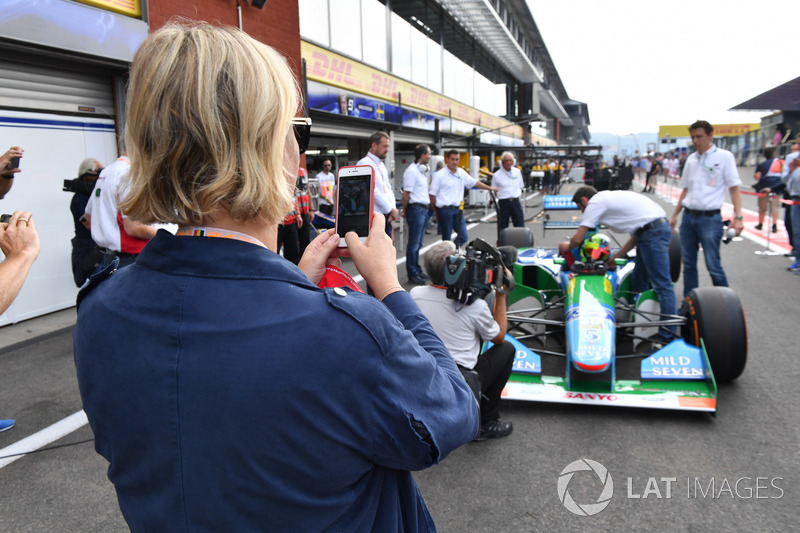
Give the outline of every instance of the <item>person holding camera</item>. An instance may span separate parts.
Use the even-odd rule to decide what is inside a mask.
[[[473,371],[477,373],[480,383],[481,430],[474,440],[479,441],[507,436],[513,432],[512,422],[499,419],[499,406],[501,394],[510,375],[516,351],[513,345],[505,340],[507,328],[506,305],[507,299],[504,291],[495,291],[494,308],[490,310],[487,301],[479,298],[466,305],[448,298],[445,283],[445,264],[448,257],[457,253],[455,244],[451,241],[440,241],[432,246],[423,256],[424,268],[431,280],[430,285],[413,288],[410,293],[437,333],[462,371]],[[491,341],[493,346],[481,354],[481,348],[484,341]]]
[[[20,172],[19,161],[25,151],[21,148],[16,146],[10,148],[5,153],[0,156],[0,199],[4,198],[13,185],[14,174]]]
[[[83,406],[94,433],[96,450],[110,462],[108,477],[115,484],[120,509],[132,531],[433,531],[436,527],[410,472],[431,466],[474,437],[479,428],[478,405],[441,340],[398,280],[396,253],[382,214],[375,212],[366,243],[348,231],[346,252],[377,297],[340,287],[318,287],[332,267],[341,267],[339,237],[332,228],[312,240],[297,266],[276,254],[277,230],[290,206],[308,125],[294,120],[302,105],[300,88],[284,56],[235,28],[198,23],[169,23],[146,37],[132,61],[127,102],[127,143],[131,158],[129,193],[119,207],[136,221],[179,224],[177,234],[159,230],[131,267],[99,272],[80,292],[74,338],[75,363]],[[300,323],[325,327],[298,328]]]
[[[15,299],[19,293],[34,261],[38,256],[40,249],[39,238],[32,219],[33,213],[18,211],[10,215],[3,215],[3,219],[0,223],[0,248],[5,257],[0,266],[0,314],[4,313]],[[19,159],[25,151],[18,147],[12,147],[0,157],[0,200],[10,190],[13,184],[14,174],[20,172]],[[10,429],[16,424],[14,419],[0,419],[0,432]]]
[[[103,253],[92,238],[91,230],[86,222],[85,215],[86,208],[99,175],[103,170],[103,165],[94,158],[86,158],[80,163],[78,171],[78,178],[71,180],[65,180],[65,189],[74,192],[73,197],[70,203],[70,209],[73,216],[75,236],[71,241],[72,247],[72,254],[71,258],[74,281],[77,287],[81,287],[86,280],[96,269],[103,260]]]

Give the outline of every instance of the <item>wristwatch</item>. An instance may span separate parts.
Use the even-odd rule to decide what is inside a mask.
[[[742,215],[738,215],[733,217],[735,218],[733,219],[738,220],[743,220],[743,216]]]

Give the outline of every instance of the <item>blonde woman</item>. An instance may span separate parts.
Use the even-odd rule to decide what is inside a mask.
[[[130,73],[126,139],[131,162],[129,194],[120,206],[129,218],[146,223],[176,223],[180,228],[176,236],[162,230],[147,244],[135,263],[82,291],[74,339],[75,357],[83,405],[95,434],[96,450],[111,462],[108,475],[116,487],[120,508],[132,531],[428,531],[435,527],[409,471],[433,465],[478,433],[477,404],[445,348],[411,298],[398,284],[394,246],[383,230],[384,218],[377,214],[365,245],[353,233],[344,236],[355,264],[377,296],[317,286],[337,248],[339,236],[329,229],[310,244],[298,267],[275,254],[277,228],[291,204],[300,150],[292,122],[299,105],[298,85],[281,54],[236,29],[197,25],[168,25],[147,38],[135,56]]]

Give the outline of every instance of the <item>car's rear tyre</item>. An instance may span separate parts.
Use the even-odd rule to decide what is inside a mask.
[[[713,373],[718,383],[730,381],[739,377],[746,366],[748,347],[748,340],[746,320],[740,300],[732,289],[725,287],[694,288],[686,298],[688,309],[687,321],[684,327],[683,336],[687,343],[700,347],[700,338],[704,342]]]
[[[669,255],[671,279],[673,283],[677,282],[680,276],[682,265],[682,253],[680,237],[678,233],[673,232],[670,242],[669,249]]]
[[[499,246],[512,246],[516,248],[531,248],[534,244],[533,234],[529,228],[525,227],[510,227],[502,230],[499,241]]]

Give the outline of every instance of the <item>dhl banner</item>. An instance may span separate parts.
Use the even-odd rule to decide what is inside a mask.
[[[713,125],[713,135],[717,137],[739,136],[751,132],[760,130],[760,124],[756,123],[749,124],[722,124]],[[668,125],[659,127],[659,138],[686,138],[690,137],[689,130],[689,125]]]
[[[75,0],[78,2],[133,17],[140,18],[142,14],[141,9],[141,0]]]
[[[408,107],[465,122],[493,130],[502,128],[502,133],[522,138],[523,132],[522,128],[506,120],[481,111],[419,86],[307,42],[301,40],[301,54],[306,63],[306,77],[310,80],[380,99],[396,103],[400,100],[403,107]]]

